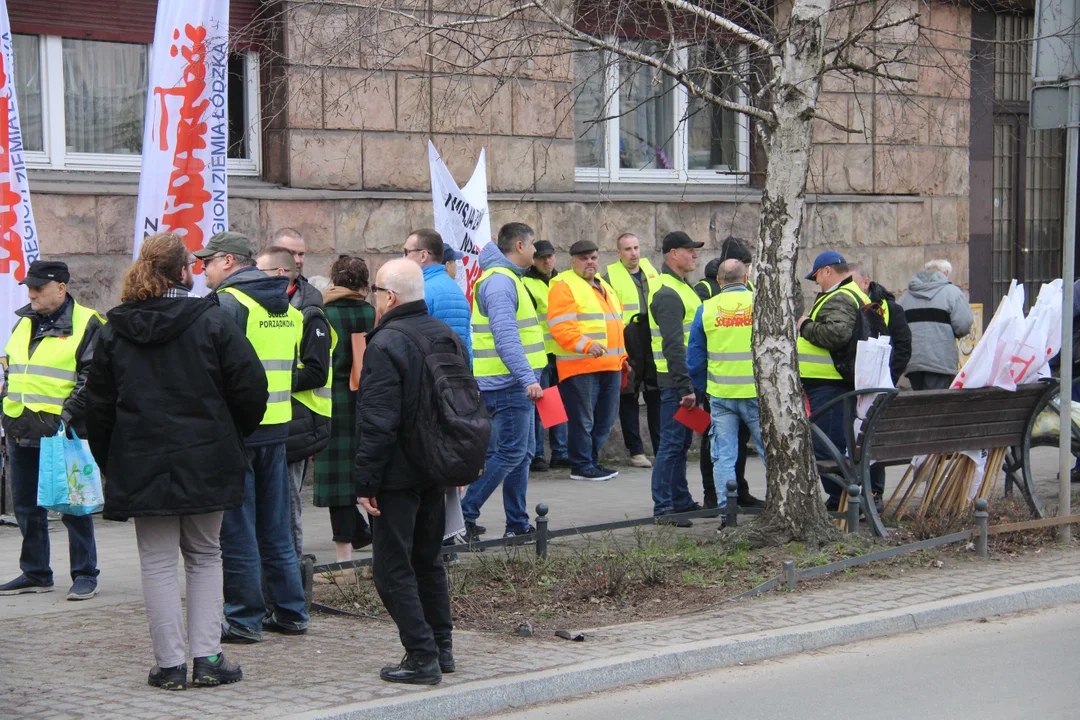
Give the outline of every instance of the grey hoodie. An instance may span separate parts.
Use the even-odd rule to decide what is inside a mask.
[[[481,284],[475,299],[481,313],[488,317],[499,357],[511,372],[512,377],[478,377],[477,381],[481,391],[493,391],[519,385],[522,389],[538,381],[541,370],[532,370],[524,352],[517,326],[518,293],[514,283],[504,275],[494,274]],[[489,268],[504,267],[521,277],[525,271],[509,261],[494,242],[490,242],[481,249],[479,260],[481,269],[486,272]]]
[[[912,355],[905,372],[928,372],[953,375],[958,371],[958,349],[956,341],[969,333],[974,320],[969,304],[962,290],[949,282],[944,274],[933,270],[923,270],[916,274],[909,283],[908,290],[899,301],[905,312],[912,333]]]

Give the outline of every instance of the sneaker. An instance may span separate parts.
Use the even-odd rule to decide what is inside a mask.
[[[380,672],[380,678],[388,682],[423,685],[435,685],[441,683],[442,675],[437,657],[426,660],[415,660],[412,655],[407,653],[398,665],[383,667]]]
[[[605,471],[598,466],[577,472],[571,472],[570,476],[572,480],[581,480],[597,482],[601,482],[610,480],[618,474],[611,471]]]
[[[684,508],[674,510],[675,513],[682,513],[698,511],[703,509],[701,505],[694,501],[691,505]]]
[[[254,644],[262,641],[261,633],[257,633],[232,625],[226,621],[222,624],[221,642],[231,644]]]
[[[606,473],[610,473],[612,478],[618,477],[619,473],[617,470],[601,465],[597,465],[597,468],[601,471]]]
[[[451,646],[439,648],[438,662],[440,670],[444,674],[454,673],[456,670],[456,665]]]
[[[535,527],[529,525],[526,530],[514,531],[508,531],[504,533],[504,538],[527,537],[534,536],[536,532]]]
[[[688,519],[672,519],[666,516],[673,513],[668,513],[668,514],[656,517],[654,522],[659,525],[670,525],[679,528],[686,528],[693,527],[693,522]]]
[[[67,595],[66,599],[70,601],[78,601],[91,599],[98,594],[97,579],[87,576],[81,576],[76,578]]]
[[[550,462],[549,465],[550,468],[570,468],[571,466],[568,457],[555,458],[553,457]]]
[[[218,653],[216,662],[212,662],[208,657],[195,658],[193,664],[192,685],[198,687],[209,687],[234,683],[242,680],[243,676],[240,664],[227,660],[223,653]]]
[[[187,665],[185,663],[178,666],[165,668],[155,665],[151,670],[148,676],[148,683],[150,686],[172,691],[181,691],[187,689]]]
[[[466,544],[470,544],[474,542],[479,542],[486,529],[481,527],[470,521],[465,521],[465,528],[464,539]]]
[[[23,574],[13,580],[0,585],[0,596],[6,596],[33,593],[43,593],[52,591],[54,587],[52,583],[45,585],[34,583]]]
[[[549,472],[549,466],[546,460],[542,457],[535,457],[530,464],[530,472]]]
[[[307,623],[300,623],[289,621],[282,621],[276,618],[274,614],[270,613],[263,619],[263,629],[266,630],[286,635],[302,635],[307,633],[308,629]]]
[[[653,466],[650,460],[643,454],[638,454],[636,455],[631,455],[630,460],[630,466],[638,468],[652,468]]]

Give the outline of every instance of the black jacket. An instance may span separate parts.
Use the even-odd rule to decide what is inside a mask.
[[[4,415],[2,421],[5,436],[25,447],[38,447],[42,437],[50,437],[56,434],[61,421],[65,422],[81,437],[86,437],[85,409],[85,384],[97,341],[97,336],[104,324],[96,317],[91,317],[82,340],[76,350],[76,385],[65,402],[61,415],[25,410],[19,418],[11,418]],[[69,295],[63,306],[52,317],[44,318],[34,311],[29,303],[15,312],[18,318],[29,318],[33,324],[32,337],[29,348],[31,354],[44,337],[70,337],[73,333],[73,311],[75,300]],[[6,396],[7,386],[7,369],[5,365],[4,374],[4,389],[0,397]],[[39,331],[44,321],[48,323],[44,330]]]
[[[281,314],[287,312],[290,302],[287,294],[288,280],[285,276],[270,277],[253,266],[238,271],[224,280],[211,296],[235,322],[242,332],[246,335],[248,311],[233,295],[220,292],[227,288],[232,287],[244,293],[257,302],[271,314]],[[249,447],[265,446],[288,441],[288,422],[274,425],[259,426],[252,434],[244,439],[245,445]],[[296,385],[296,370],[294,365],[293,389]]]
[[[904,308],[896,302],[895,295],[876,282],[871,282],[868,288],[868,297],[875,302],[886,302],[889,312],[889,320],[888,327],[892,348],[890,364],[890,372],[894,385],[903,374],[910,360],[912,352],[912,334],[907,321]]]
[[[322,295],[301,276],[290,299],[290,304],[304,315],[300,357],[303,367],[297,369],[294,379],[293,392],[319,389],[324,387],[330,372],[331,341],[330,326],[323,312]],[[286,448],[287,462],[297,462],[307,459],[323,449],[329,441],[331,418],[316,413],[294,398],[292,402],[292,419],[288,426],[288,438]]]
[[[90,371],[87,385],[89,441],[92,452],[106,478],[104,515],[111,520],[137,516],[200,514],[239,507],[243,499],[247,456],[241,439],[259,426],[268,398],[266,375],[251,345],[223,311],[206,298],[157,298],[142,302],[128,302],[110,310]]]
[[[432,483],[406,450],[407,431],[415,425],[425,357],[418,346],[403,332],[395,331],[394,326],[407,324],[424,335],[435,345],[451,344],[467,359],[467,354],[459,337],[448,325],[428,315],[426,303],[421,300],[396,307],[386,314],[368,336],[357,402],[357,437],[353,477],[356,494],[360,497],[374,497],[381,491],[426,487]]]

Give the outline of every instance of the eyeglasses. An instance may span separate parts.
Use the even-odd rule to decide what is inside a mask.
[[[411,253],[418,252],[422,252],[425,250],[421,248],[414,248],[410,249],[406,247],[403,252],[403,257],[408,257]]]
[[[376,285],[372,285],[371,288],[372,293],[383,291],[384,292],[396,294],[396,291],[388,288],[382,287]]]
[[[287,272],[287,269],[282,267],[277,267],[271,268],[262,269],[262,271],[271,276],[277,275],[281,272]]]
[[[204,267],[209,265],[213,261],[220,258],[225,257],[225,254],[219,253],[202,259]]]

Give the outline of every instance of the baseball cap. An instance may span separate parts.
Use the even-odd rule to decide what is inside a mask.
[[[193,252],[194,256],[200,259],[205,259],[219,253],[224,253],[253,258],[255,254],[255,250],[249,238],[239,233],[225,231],[217,233],[210,238],[202,249]]]
[[[38,261],[32,262],[25,277],[19,284],[34,287],[41,287],[53,281],[67,283],[70,279],[70,274],[66,263],[58,261]]]
[[[556,254],[553,244],[549,241],[543,240],[539,240],[534,243],[535,252],[534,250],[534,257],[538,258]]]
[[[598,247],[595,242],[588,240],[580,240],[571,245],[569,252],[571,256],[586,254],[598,251]]]
[[[665,236],[662,243],[662,252],[665,254],[675,249],[686,248],[702,248],[705,242],[694,242],[685,232],[679,231],[674,231]]]
[[[463,257],[464,253],[456,250],[447,243],[443,242],[443,263],[455,262]]]
[[[807,280],[813,280],[817,272],[824,267],[847,262],[844,258],[838,251],[824,251],[817,256],[814,262],[811,272],[804,278]]]

